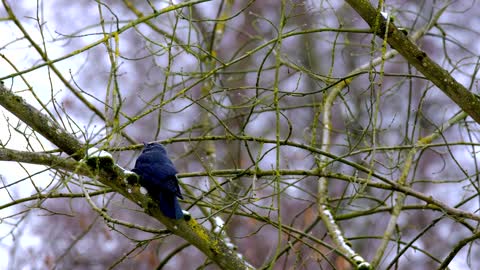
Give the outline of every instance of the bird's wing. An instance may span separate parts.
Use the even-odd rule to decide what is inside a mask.
[[[182,199],[183,199],[178,182],[178,179],[176,175],[178,173],[173,164],[170,161],[170,164],[164,164],[164,166],[155,166],[154,170],[155,170],[157,176],[161,171],[165,177],[162,179],[160,179],[162,189],[165,189],[173,193],[178,197]]]
[[[159,175],[158,173],[154,173],[148,176],[151,180],[151,184],[153,184],[155,189],[159,189],[164,190],[170,192],[174,194],[178,197],[183,199],[178,182],[178,180],[175,174],[171,174],[165,175],[160,179],[159,177],[155,177]],[[163,173],[165,168],[161,168]],[[155,167],[154,170],[155,172]]]
[[[183,196],[182,196],[176,175],[172,177],[165,180],[165,182],[168,186],[168,190],[173,192],[176,196],[182,199],[183,199]]]
[[[149,185],[152,185],[153,188],[157,188],[171,192],[181,196],[177,178],[176,176],[177,172],[174,166],[169,164],[150,163],[146,164],[143,164],[137,169],[142,172],[144,179],[149,182]]]
[[[178,173],[172,162],[164,155],[156,153],[148,153],[140,156],[137,160],[135,167],[134,172],[140,172],[144,181],[145,186],[152,189],[159,189],[173,193],[178,197],[183,198],[181,194],[176,175]]]

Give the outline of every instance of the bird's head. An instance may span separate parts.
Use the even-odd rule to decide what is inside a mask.
[[[166,150],[163,145],[162,145],[158,143],[145,143],[144,141],[144,147],[143,152],[157,151],[162,153],[165,154],[166,154]]]

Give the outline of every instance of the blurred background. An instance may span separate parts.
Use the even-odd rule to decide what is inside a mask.
[[[340,227],[354,250],[368,260],[373,258],[385,232],[397,194],[372,173],[394,182],[406,171],[408,186],[449,206],[476,213],[479,204],[478,125],[469,117],[457,120],[434,141],[417,152],[410,167],[405,166],[408,153],[420,138],[431,134],[460,111],[459,107],[379,38],[375,38],[362,18],[344,1],[215,0],[186,2],[145,0],[97,1],[90,0],[4,1],[0,9],[0,78],[6,86],[86,143],[111,152],[120,166],[131,170],[141,148],[128,146],[155,141],[163,142],[177,168],[185,197],[182,203],[202,225],[212,229],[213,217],[220,217],[226,222],[225,231],[245,259],[255,267],[270,266],[274,269],[353,269],[347,260],[337,254],[318,214],[320,170],[326,177],[329,190],[327,200]],[[0,161],[1,269],[219,269],[195,248],[175,235],[157,235],[107,222],[95,212],[83,197],[78,181],[86,181],[95,203],[113,218],[156,229],[164,228],[140,208],[95,180],[50,167]],[[478,94],[476,75],[478,70],[480,9],[477,1],[396,0],[383,4],[372,1],[433,59],[469,90]],[[446,215],[441,209],[415,197],[407,196],[378,269],[437,269],[450,253],[453,258],[450,269],[479,269],[476,222]],[[47,151],[61,156],[54,146],[2,108],[0,140],[2,147],[33,152]],[[455,250],[464,239],[468,243],[459,250]],[[360,171],[359,165],[372,172]]]

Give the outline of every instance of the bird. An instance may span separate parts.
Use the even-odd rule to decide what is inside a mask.
[[[167,152],[163,145],[156,143],[144,143],[144,148],[142,152],[135,162],[135,166],[132,171],[140,176],[140,185],[144,187],[152,198],[157,201],[160,209],[165,216],[174,219],[181,219],[183,216],[183,212],[179,203],[177,197],[183,199],[176,174],[178,173],[174,165],[167,155]]]

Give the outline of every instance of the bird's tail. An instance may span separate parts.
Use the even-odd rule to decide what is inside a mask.
[[[164,215],[170,218],[175,219],[179,219],[183,218],[183,212],[177,198],[175,194],[163,192],[159,192],[157,197],[159,204],[160,209]]]

